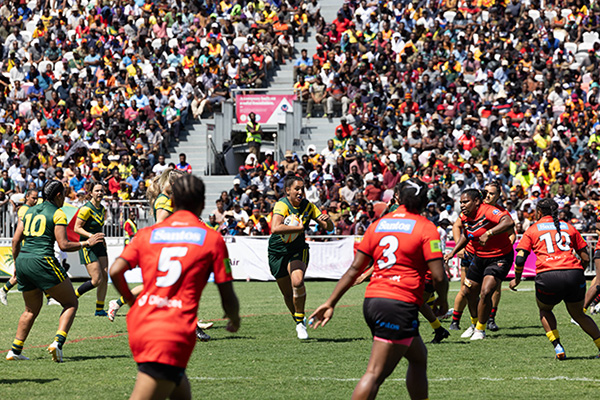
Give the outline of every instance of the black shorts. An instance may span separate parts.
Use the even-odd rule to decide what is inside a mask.
[[[378,338],[393,341],[397,341],[414,337],[419,335],[418,328],[419,324],[418,319],[419,306],[397,300],[382,298],[365,298],[363,306],[363,312],[366,322],[370,329],[374,338]]]
[[[575,303],[583,300],[586,292],[586,283],[583,269],[569,269],[567,270],[559,270],[542,272],[536,276],[535,280],[536,298],[542,303],[549,305],[555,305],[564,300],[567,303]]]
[[[174,382],[178,387],[185,374],[185,368],[176,367],[174,366],[161,363],[151,362],[146,362],[144,363],[138,363],[138,371],[142,372],[148,375],[157,380],[165,380]]]
[[[467,268],[467,269],[471,266],[473,259],[474,255],[472,253],[465,251],[462,259],[461,260],[461,268]]]
[[[466,278],[471,281],[481,284],[484,277],[490,275],[502,280],[507,276],[512,266],[514,259],[514,252],[511,251],[507,254],[499,257],[483,258],[476,256],[473,257],[473,261],[466,274]]]

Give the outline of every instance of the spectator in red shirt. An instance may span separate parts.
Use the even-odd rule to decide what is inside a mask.
[[[353,25],[353,24],[350,20],[345,18],[342,12],[340,10],[337,15],[337,19],[332,22],[332,26],[333,24],[336,28],[336,32],[344,32],[348,29],[351,24]]]
[[[347,119],[344,115],[340,120],[341,124],[336,127],[336,133],[340,128],[342,131],[342,138],[346,138],[350,137],[353,131],[353,130],[352,126],[347,123]]]
[[[410,93],[406,93],[405,96],[405,100],[399,107],[399,111],[402,115],[403,114],[407,112],[414,114],[417,118],[420,115],[419,110],[419,106],[414,101],[413,103],[412,97]]]
[[[383,191],[381,187],[381,184],[383,180],[383,176],[375,176],[371,184],[367,185],[365,189],[364,194],[368,201],[380,201]]]
[[[518,128],[524,118],[524,113],[520,110],[518,105],[515,103],[512,107],[511,111],[509,111],[505,116],[510,118],[510,123],[516,128]]]
[[[474,136],[472,136],[471,131],[471,127],[468,125],[464,125],[462,128],[464,133],[463,134],[458,140],[458,144],[462,144],[464,150],[470,152],[475,146],[475,142],[476,140]]]
[[[391,161],[388,165],[388,169],[385,173],[383,177],[383,188],[388,189],[392,189],[399,183],[401,178],[401,174],[397,170],[395,162]]]
[[[117,168],[115,167],[112,172],[112,177],[108,180],[108,184],[109,192],[112,194],[118,193],[121,185],[121,179],[120,174]]]
[[[351,221],[350,217],[350,213],[348,210],[344,210],[342,213],[341,219],[339,221],[337,225],[337,230],[338,230],[337,234],[342,235],[352,235],[354,232],[355,224]]]

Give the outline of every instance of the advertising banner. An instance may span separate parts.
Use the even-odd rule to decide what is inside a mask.
[[[256,121],[263,125],[276,125],[279,123],[285,123],[285,113],[294,111],[292,105],[296,97],[295,95],[238,95],[236,98],[236,114],[237,122],[245,125],[248,121],[248,114],[253,111],[256,115]]]

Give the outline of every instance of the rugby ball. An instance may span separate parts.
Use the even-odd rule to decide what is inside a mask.
[[[293,215],[288,215],[284,220],[284,224],[290,226],[298,226],[302,225],[302,221],[295,215],[291,214]],[[281,234],[282,241],[285,243],[290,243],[297,239],[300,234],[301,233],[294,233],[290,234]]]

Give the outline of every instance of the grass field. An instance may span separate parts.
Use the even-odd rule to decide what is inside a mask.
[[[363,286],[350,290],[342,300],[332,321],[323,329],[311,332],[311,339],[303,342],[296,339],[293,321],[286,310],[275,283],[238,282],[234,285],[241,303],[242,327],[236,335],[226,332],[216,286],[209,284],[202,298],[200,314],[204,320],[215,319],[215,327],[208,332],[214,339],[206,343],[198,343],[187,370],[195,398],[229,399],[348,399],[357,381],[364,372],[370,352],[371,336],[362,316]],[[455,332],[442,344],[428,345],[430,398],[435,399],[533,399],[569,397],[586,399],[597,398],[600,388],[600,360],[594,358],[597,352],[593,343],[579,328],[571,324],[562,304],[556,310],[562,341],[569,359],[561,363],[553,359],[553,351],[539,323],[532,282],[523,282],[519,292],[504,291],[497,321],[502,330],[490,334],[487,340],[470,343]],[[44,306],[23,351],[32,361],[12,362],[4,361],[0,381],[0,399],[126,399],[131,392],[137,371],[128,348],[124,310],[114,323],[93,316],[95,295],[87,295],[81,299],[78,315],[65,346],[65,364],[54,364],[45,350],[56,330],[59,306]],[[15,291],[9,295],[9,306],[0,308],[3,326],[0,335],[2,355],[9,349],[23,305],[21,296]],[[407,362],[403,360],[381,388],[379,399],[407,399],[404,379]],[[315,309],[331,292],[335,282],[307,282],[308,308]],[[433,337],[427,321],[421,324],[421,334],[427,342]],[[459,285],[452,282],[450,296],[454,298]],[[467,328],[467,312],[460,327]],[[109,298],[114,298],[115,291],[110,287]]]

